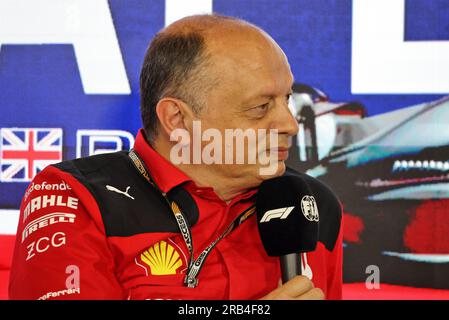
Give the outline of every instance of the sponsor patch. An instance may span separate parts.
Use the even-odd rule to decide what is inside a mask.
[[[66,295],[79,294],[80,294],[80,288],[76,288],[74,289],[64,289],[59,291],[53,292],[49,292],[42,296],[37,299],[38,300],[46,300],[50,298],[55,298]]]
[[[145,269],[147,275],[172,275],[179,274],[186,270],[186,259],[184,254],[180,248],[173,242],[169,238],[168,242],[163,240],[153,245],[141,253],[136,259],[136,264]]]
[[[76,214],[71,213],[54,212],[56,213],[51,213],[38,218],[30,222],[24,229],[22,233],[22,243],[30,234],[39,230],[47,227],[54,224],[61,223],[74,223],[76,218]]]
[[[73,209],[78,209],[78,203],[79,199],[74,197],[69,196],[57,195],[42,195],[44,196],[39,196],[31,199],[25,207],[23,211],[23,222],[25,222],[29,215],[41,209],[48,207],[67,207]]]

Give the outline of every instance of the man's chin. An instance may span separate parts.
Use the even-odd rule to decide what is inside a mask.
[[[262,180],[266,180],[280,176],[284,174],[286,170],[286,166],[284,161],[277,161],[277,163],[264,167],[260,167],[259,170],[259,174]]]

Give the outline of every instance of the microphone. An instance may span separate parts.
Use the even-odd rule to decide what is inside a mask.
[[[263,181],[257,193],[256,206],[257,219],[259,232],[264,248],[269,256],[273,256],[280,257],[280,261],[282,277],[282,282],[284,283],[296,276],[301,274],[301,260],[300,253],[309,252],[315,250],[318,241],[319,221],[319,216],[317,204],[312,192],[308,185],[302,178],[292,175],[286,175]]]

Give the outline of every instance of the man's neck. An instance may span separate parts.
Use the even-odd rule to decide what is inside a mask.
[[[194,165],[190,164],[179,164],[181,165],[172,164],[182,171],[193,180],[198,187],[209,187],[213,188],[218,197],[227,203],[240,194],[246,192],[249,188],[242,187],[245,183],[237,178],[224,177],[215,171],[212,166],[203,164]],[[158,143],[156,142],[152,144],[153,149],[159,153],[163,157],[170,162],[170,150],[171,146],[163,143]]]
[[[212,187],[219,198],[228,203],[234,198],[240,194],[248,191],[248,188],[242,188],[243,183],[239,183],[239,179],[232,179],[218,175],[212,170],[208,170],[207,165],[179,165],[177,167],[192,179],[198,187]]]

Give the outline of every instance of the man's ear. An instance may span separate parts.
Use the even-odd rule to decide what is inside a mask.
[[[175,98],[162,98],[158,103],[156,107],[156,113],[158,117],[160,124],[160,129],[168,136],[176,129],[182,129],[187,130],[191,129],[192,125],[193,117],[193,113],[191,109],[187,104],[180,100]]]

